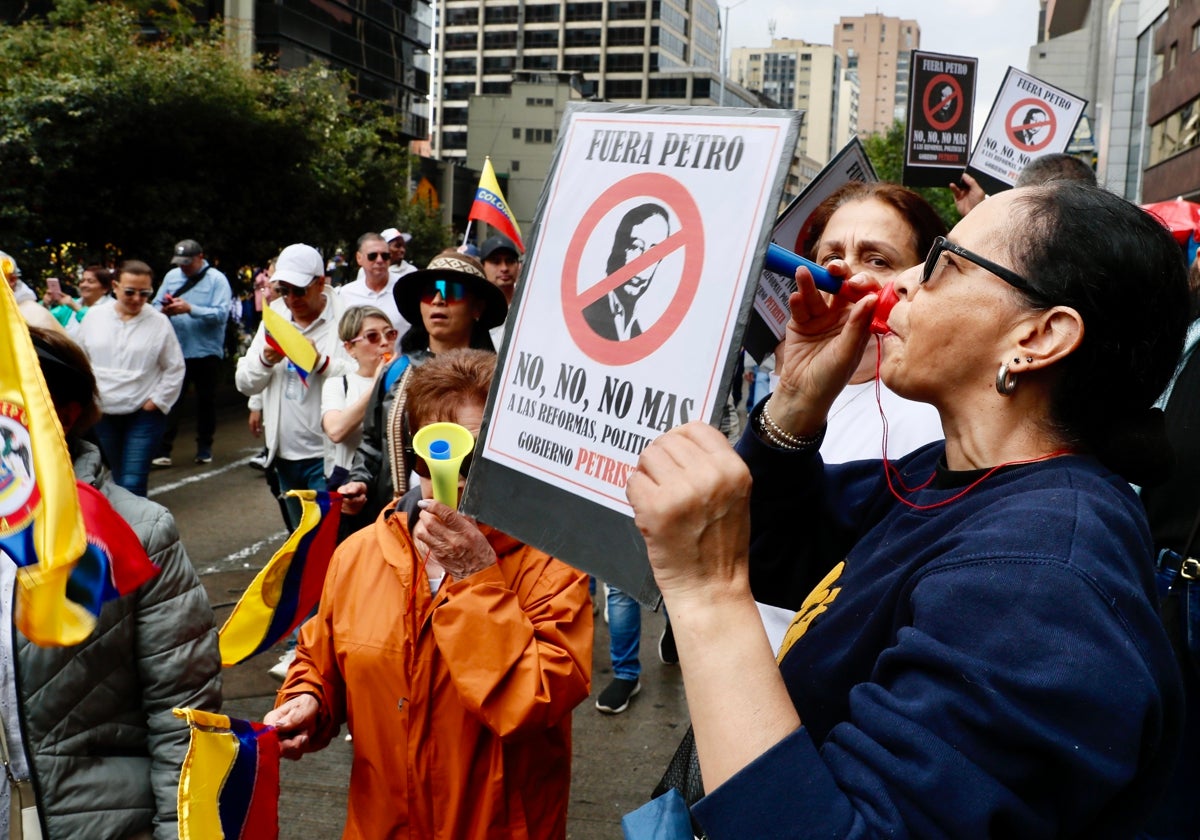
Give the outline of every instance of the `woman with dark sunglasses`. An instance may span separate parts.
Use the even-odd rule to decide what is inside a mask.
[[[1062,182],[1005,192],[980,205],[932,248],[927,261],[894,279],[899,301],[888,315],[865,283],[859,301],[821,296],[801,268],[779,366],[780,386],[755,412],[736,454],[712,428],[693,424],[667,432],[645,450],[627,491],[674,628],[707,796],[692,809],[709,837],[1134,837],[1147,818],[1174,764],[1183,710],[1178,670],[1156,610],[1153,551],[1143,510],[1127,481],[1153,481],[1167,455],[1161,421],[1150,410],[1180,357],[1189,297],[1179,247],[1158,222],[1125,200],[1091,186]],[[826,465],[817,453],[829,407],[868,347],[873,315],[884,335],[880,378],[897,393],[937,407],[947,438],[901,458]],[[765,547],[758,538],[783,520],[799,541],[821,536],[825,574],[789,628],[777,662],[755,613],[746,568]]]
[[[437,255],[425,269],[399,277],[392,291],[401,316],[412,325],[400,340],[401,357],[393,361],[377,380],[363,420],[363,436],[348,481],[337,488],[343,499],[343,513],[373,520],[380,510],[407,491],[410,469],[401,446],[385,446],[386,441],[398,441],[403,409],[403,394],[412,369],[429,358],[456,349],[472,348],[495,352],[488,332],[503,322],[507,314],[507,302],[502,292],[488,280],[479,261],[450,248]]]
[[[89,356],[96,375],[103,418],[93,427],[116,483],[138,496],[146,496],[149,470],[167,423],[167,414],[180,396],[186,369],[181,347],[168,317],[148,304],[153,294],[153,273],[149,265],[139,260],[127,260],[119,267],[113,289],[115,301],[111,306],[93,307],[73,337]]]
[[[586,575],[432,499],[432,483],[418,466],[421,481],[392,508],[342,544],[333,557],[316,617],[302,627],[296,656],[273,709],[263,721],[280,729],[282,754],[293,759],[326,746],[345,722],[355,737],[345,838],[419,837],[470,840],[498,837],[565,838],[571,754],[571,710],[589,694],[593,627]],[[407,392],[404,423],[413,433],[433,422],[456,422],[478,435],[495,366],[495,354],[461,348],[437,355],[414,371]]]

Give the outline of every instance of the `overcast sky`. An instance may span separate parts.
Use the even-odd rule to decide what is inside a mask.
[[[771,40],[768,21],[775,20],[775,38],[798,38],[815,44],[832,44],[834,28],[841,16],[853,17],[876,12],[886,16],[915,20],[921,25],[921,50],[979,58],[973,132],[978,135],[1008,66],[1026,71],[1029,50],[1036,42],[1039,2],[1035,0],[881,0],[859,6],[845,0],[731,0],[718,0],[723,24],[728,6],[728,47],[768,46]]]

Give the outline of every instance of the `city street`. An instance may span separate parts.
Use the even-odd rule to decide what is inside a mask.
[[[172,510],[193,563],[204,582],[220,626],[245,587],[287,536],[280,513],[260,473],[247,464],[260,447],[247,428],[245,402],[229,383],[222,384],[213,464],[195,465],[191,423],[185,421],[176,444],[175,466],[151,473],[150,497]],[[592,694],[574,713],[574,754],[567,837],[577,840],[621,837],[620,817],[646,801],[687,727],[686,706],[679,669],[659,663],[656,642],[663,625],[661,614],[643,613],[642,690],[624,714],[606,717],[594,709],[595,698],[611,677],[607,651],[608,637],[602,616],[597,615]],[[280,807],[281,839],[338,837],[342,828],[353,743],[338,738],[325,750],[296,762],[284,761]],[[224,671],[224,712],[235,717],[258,719],[272,706],[278,682],[266,672],[283,648]]]

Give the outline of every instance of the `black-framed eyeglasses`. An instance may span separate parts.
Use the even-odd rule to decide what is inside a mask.
[[[931,278],[943,251],[948,251],[983,268],[1018,289],[1030,295],[1041,298],[1043,296],[1022,276],[949,240],[944,236],[938,236],[934,240],[923,267],[922,282],[926,282]]]
[[[124,296],[130,298],[136,297],[149,298],[153,295],[153,291],[149,289],[138,289],[122,287],[121,291]]]
[[[390,252],[369,252],[364,255],[369,262],[373,262],[377,260],[386,260],[390,258]]]

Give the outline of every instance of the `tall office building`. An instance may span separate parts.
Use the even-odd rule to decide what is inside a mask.
[[[1148,202],[1167,200],[1181,196],[1192,201],[1200,200],[1200,0],[1173,0],[1154,27],[1148,49],[1153,56],[1152,65],[1157,71],[1148,88],[1147,118],[1150,128],[1147,146],[1142,199]]]
[[[745,88],[764,94],[782,107],[804,111],[798,152],[823,165],[848,141],[857,127],[857,80],[845,70],[842,59],[832,46],[812,44],[797,39],[773,38],[770,48],[742,47],[731,50],[730,78]]]
[[[841,17],[833,32],[834,47],[846,63],[847,69],[857,71],[860,84],[858,131],[860,136],[886,132],[895,119],[906,119],[908,96],[910,51],[920,47],[920,28],[917,21],[888,17],[876,13],[857,17]]]
[[[276,0],[254,3],[252,28],[256,52],[273,56],[281,68],[288,69],[319,60],[349,72],[356,95],[383,103],[401,117],[403,133],[410,139],[422,139],[428,135],[431,60],[428,52],[432,31],[432,9],[429,0],[346,0],[336,3],[301,0]],[[248,4],[245,0],[224,0],[226,18],[244,22]]]
[[[515,71],[582,73],[584,97],[619,102],[718,102],[723,89],[718,76],[720,40],[717,3],[713,0],[605,0],[590,3],[565,0],[439,0],[436,27],[437,74],[434,79],[432,153],[437,158],[464,161],[467,153],[467,106],[472,95],[509,95]]]
[[[401,130],[407,140],[424,139],[429,132],[430,46],[432,31],[432,0],[200,0],[184,7],[202,25],[221,18],[226,37],[248,66],[261,54],[286,71],[318,61],[348,73],[354,95],[381,103],[401,118]],[[0,0],[0,22],[13,23],[45,15],[53,9],[52,0]],[[152,16],[142,20],[143,33],[152,38],[157,30]]]

